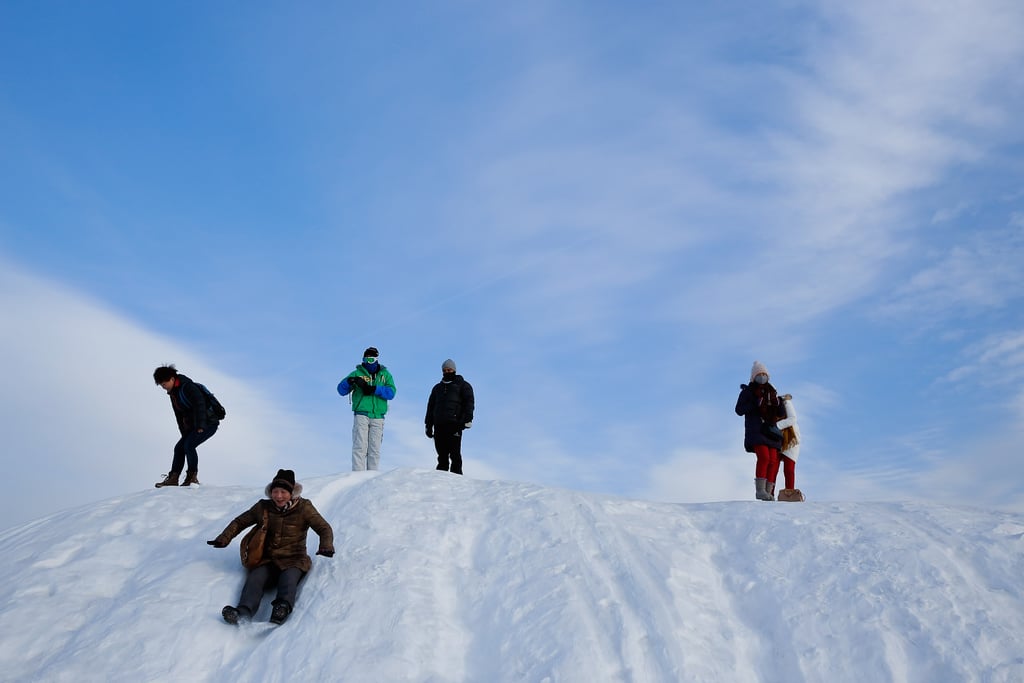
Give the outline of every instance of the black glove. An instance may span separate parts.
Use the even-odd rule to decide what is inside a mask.
[[[429,425],[425,425],[425,433],[428,439],[429,438],[433,438],[434,434],[433,426]]]
[[[368,394],[373,392],[373,390],[365,378],[361,376],[357,376],[355,379],[356,384],[363,392]]]
[[[347,376],[346,381],[350,388],[356,386],[356,378],[354,377],[348,377]]]
[[[316,555],[325,556],[323,557],[332,558],[336,552],[334,550],[319,549],[316,553]]]
[[[218,540],[211,540],[206,542],[207,544],[216,548],[225,548],[228,544],[222,541]]]

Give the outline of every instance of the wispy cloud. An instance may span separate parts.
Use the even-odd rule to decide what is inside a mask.
[[[929,3],[825,5],[813,20],[806,20],[799,55],[757,72],[774,87],[769,128],[731,129],[718,123],[707,108],[722,105],[671,86],[672,56],[646,49],[648,81],[628,82],[600,74],[601,65],[559,54],[523,73],[517,87],[509,88],[475,144],[474,181],[455,211],[464,248],[483,273],[506,272],[525,263],[535,264],[517,280],[515,308],[526,310],[557,300],[571,315],[544,322],[551,329],[592,333],[629,305],[629,297],[659,286],[678,319],[731,336],[749,321],[749,293],[763,290],[765,272],[779,274],[770,285],[775,295],[759,302],[760,313],[787,328],[886,291],[893,260],[913,253],[922,237],[910,193],[940,183],[953,164],[975,162],[1003,137],[1013,117],[999,88],[1020,80],[1014,70],[1022,55],[1021,13],[1010,4],[935,6]],[[742,68],[723,57],[701,62],[707,73],[729,74]],[[736,254],[731,263],[722,257],[728,247]],[[734,82],[753,88],[745,78]]]
[[[1024,227],[1012,223],[1007,229],[966,231],[957,243],[944,252],[933,248],[926,250],[930,257],[922,269],[912,275],[906,283],[894,288],[878,311],[884,315],[905,317],[911,315],[917,318],[929,317],[932,321],[929,327],[943,324],[951,318],[971,318],[1015,302],[1024,301],[1024,279],[1021,275],[1021,265],[1024,261]]]
[[[1024,330],[1011,331],[991,335],[965,347],[963,356],[968,362],[951,370],[943,379],[943,383],[952,383],[970,379],[983,385],[1019,385],[1024,379]]]

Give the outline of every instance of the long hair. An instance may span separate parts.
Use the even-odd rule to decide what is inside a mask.
[[[781,450],[784,452],[790,449],[794,445],[799,443],[795,430],[791,425],[782,430],[782,439]]]

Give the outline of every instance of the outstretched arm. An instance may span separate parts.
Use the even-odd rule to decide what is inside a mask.
[[[226,547],[234,537],[238,535],[241,531],[259,522],[262,516],[261,507],[261,502],[257,502],[251,508],[234,519],[217,537],[214,541],[208,541],[208,544],[218,547]]]

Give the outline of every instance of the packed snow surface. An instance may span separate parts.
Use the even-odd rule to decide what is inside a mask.
[[[306,480],[304,493],[335,528],[337,554],[332,560],[316,556],[290,620],[280,627],[268,624],[270,593],[253,622],[234,627],[221,620],[220,607],[235,603],[244,577],[235,542],[223,550],[205,544],[264,493],[259,488],[214,486],[149,490],[56,514],[0,534],[7,589],[0,600],[0,679],[7,681],[125,681],[580,682],[628,681],[941,682],[1024,681],[1024,515],[934,504],[724,502],[681,505],[637,501],[504,481],[481,481],[434,471],[399,470],[383,473],[349,473]],[[319,540],[311,531],[307,540],[311,556]]]

